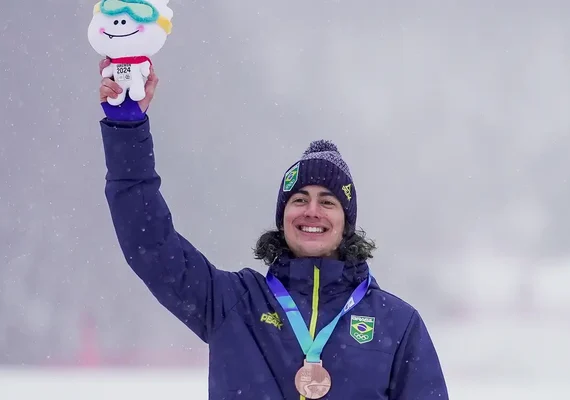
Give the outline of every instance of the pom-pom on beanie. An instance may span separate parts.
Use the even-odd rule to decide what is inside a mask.
[[[280,185],[276,209],[276,225],[280,230],[283,226],[284,209],[290,197],[304,187],[310,185],[319,185],[327,188],[337,197],[344,209],[346,222],[352,232],[355,228],[357,215],[356,192],[351,174],[347,165],[343,160],[335,144],[325,140],[312,141],[308,148],[303,154],[301,158],[286,171]]]

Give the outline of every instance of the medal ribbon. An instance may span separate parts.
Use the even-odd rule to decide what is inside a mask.
[[[330,337],[340,318],[357,305],[364,297],[367,291],[371,281],[370,273],[367,280],[362,282],[353,292],[343,308],[335,318],[318,333],[314,340],[313,340],[300,312],[296,304],[283,285],[273,274],[269,273],[266,277],[266,281],[270,289],[285,312],[297,339],[306,357],[307,362],[319,362],[322,351]]]

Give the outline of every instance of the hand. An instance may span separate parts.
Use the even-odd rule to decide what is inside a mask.
[[[147,110],[154,96],[155,90],[159,80],[155,73],[152,64],[150,67],[150,72],[147,80],[145,84],[145,90],[146,96],[138,102],[140,108],[144,113]],[[121,93],[123,89],[111,78],[102,78],[99,94],[100,92],[100,102],[102,103],[107,101],[107,97],[116,98],[118,93]],[[99,62],[99,70],[100,76],[105,67],[109,66],[111,62],[110,58],[105,58]]]

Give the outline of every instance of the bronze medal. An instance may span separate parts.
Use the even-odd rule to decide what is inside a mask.
[[[324,397],[329,392],[331,385],[331,378],[328,372],[322,365],[322,361],[316,363],[312,362],[308,362],[305,360],[302,368],[300,368],[295,377],[295,385],[299,393],[308,399],[318,399]]]

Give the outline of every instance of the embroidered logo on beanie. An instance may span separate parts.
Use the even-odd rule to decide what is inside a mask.
[[[298,179],[300,162],[299,164],[299,162],[293,166],[285,173],[283,185],[283,191],[286,192],[291,191]]]
[[[342,189],[345,195],[349,201],[350,201],[352,197],[351,192],[352,184],[348,184],[343,186],[342,185]]]

